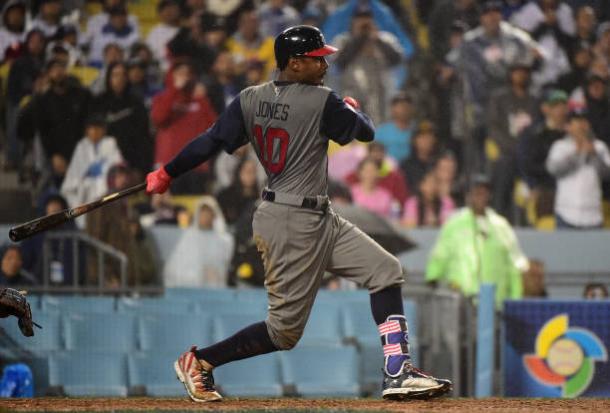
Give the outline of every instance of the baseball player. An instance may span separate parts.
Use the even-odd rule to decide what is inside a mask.
[[[374,125],[352,97],[343,99],[322,84],[329,65],[324,57],[338,50],[326,44],[320,30],[310,26],[295,26],[284,31],[275,39],[275,56],[279,73],[279,79],[245,89],[233,101],[210,129],[192,141],[170,162],[147,176],[147,192],[164,193],[172,180],[209,159],[222,149],[229,153],[250,142],[268,175],[268,186],[262,193],[263,201],[254,214],[253,235],[265,267],[265,284],[268,294],[268,318],[249,326],[223,341],[202,349],[192,348],[179,357],[174,366],[191,399],[198,402],[221,400],[221,396],[214,387],[213,369],[229,362],[294,347],[302,335],[324,272],[329,271],[352,280],[369,289],[372,313],[380,334],[385,359],[382,396],[389,399],[429,398],[439,396],[451,390],[451,382],[428,375],[411,365],[408,342],[408,331],[401,297],[402,271],[399,261],[352,224],[336,214],[330,206],[327,194],[327,147],[330,139],[343,145],[355,139],[368,143],[374,139]]]

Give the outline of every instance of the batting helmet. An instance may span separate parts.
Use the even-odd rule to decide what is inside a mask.
[[[282,70],[286,67],[290,57],[301,56],[306,56],[315,57],[326,56],[334,53],[339,49],[326,44],[323,35],[318,28],[312,26],[302,25],[287,28],[276,37],[274,46],[275,56],[278,68]]]

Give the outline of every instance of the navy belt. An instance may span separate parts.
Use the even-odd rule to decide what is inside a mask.
[[[324,196],[310,197],[278,192],[264,189],[262,193],[262,199],[271,202],[316,210],[326,211],[330,203],[328,196]]]

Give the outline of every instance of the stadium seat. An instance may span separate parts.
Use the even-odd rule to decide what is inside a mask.
[[[171,299],[184,299],[196,302],[205,302],[209,300],[216,301],[233,301],[235,297],[235,290],[228,288],[180,288],[174,287],[165,289],[165,297]]]
[[[267,301],[267,292],[265,288],[245,288],[241,289],[237,289],[235,293],[237,297],[235,297],[238,302],[251,301],[256,301],[266,303]]]
[[[235,300],[231,301],[221,301],[209,300],[204,303],[197,303],[197,312],[202,313],[211,314],[212,316],[223,315],[236,315],[253,316],[259,319],[264,319],[266,315],[266,310],[267,306],[266,302],[248,301],[239,302]]]
[[[317,293],[316,301],[326,301],[335,302],[339,301],[344,302],[356,302],[361,303],[364,305],[369,305],[369,291],[365,289],[349,290],[328,290],[322,289]]]
[[[214,334],[213,332],[214,341],[220,341],[232,335],[243,328],[251,324],[262,321],[264,318],[251,314],[226,314],[215,316],[213,322],[213,326]]]
[[[34,327],[34,337],[24,337],[17,324],[17,319],[11,317],[1,323],[2,328],[14,342],[22,348],[37,355],[45,354],[48,352],[63,349],[62,331],[59,314],[53,313],[33,312],[33,320],[44,328],[40,329]]]
[[[419,352],[418,329],[419,328],[418,319],[417,307],[415,302],[411,300],[403,300],[403,306],[405,314],[407,319],[409,332],[409,346],[412,360],[415,366],[419,366]]]
[[[89,66],[74,66],[69,69],[69,73],[78,79],[83,86],[90,88],[94,82],[98,78],[100,70]]]
[[[159,397],[180,396],[186,395],[184,385],[177,378],[173,366],[179,355],[172,352],[146,352],[131,354],[128,357],[128,382],[131,387],[140,386],[144,386],[146,395]]]
[[[62,386],[67,396],[127,396],[127,377],[126,358],[124,354],[116,353],[106,353],[84,352],[78,352],[65,352],[51,356],[49,363],[49,385],[54,386]]]
[[[30,305],[31,309],[33,312],[37,311],[41,309],[41,300],[42,296],[40,295],[27,293],[27,300]]]
[[[340,311],[341,302],[319,301],[315,302],[308,321],[303,335],[299,344],[307,345],[311,344],[324,345],[333,345],[338,346],[342,344],[343,336],[343,330],[341,326]]]
[[[358,358],[355,348],[350,346],[339,347],[317,346],[303,346],[280,354],[281,369],[284,383],[288,385],[294,385],[298,394],[305,397],[353,397],[359,395],[360,389],[358,382]]]
[[[280,377],[279,357],[278,353],[272,353],[238,361],[224,365],[214,370],[215,381],[218,385],[223,395],[230,396],[259,397],[278,397],[283,395],[283,388]]]
[[[350,303],[346,303],[342,310],[342,314],[345,336],[346,338],[355,342],[360,345],[380,345],[380,339],[376,324],[372,316],[370,306],[355,302]]]
[[[120,313],[143,314],[157,313],[164,314],[192,314],[194,310],[194,304],[189,301],[183,300],[158,297],[147,297],[145,298],[139,298],[135,299],[131,298],[122,298],[117,301],[117,311]]]
[[[72,314],[64,317],[64,321],[66,344],[67,350],[76,350],[87,349],[91,351],[123,352],[135,350],[135,320],[133,315],[125,314],[106,314],[84,313],[82,314]]]
[[[365,343],[359,347],[360,364],[360,382],[365,395],[370,395],[375,396],[379,395],[383,376],[382,372],[384,360],[383,353],[380,343]]]
[[[172,352],[176,355],[187,350],[192,344],[201,347],[210,345],[213,341],[212,330],[212,321],[210,317],[206,315],[188,316],[169,314],[150,314],[140,316],[138,322],[138,333],[140,348],[144,351],[161,351]]]
[[[47,396],[49,387],[49,358],[48,354],[43,356],[25,357],[22,361],[31,368],[34,384],[34,396],[36,397]]]
[[[201,195],[172,195],[171,198],[172,204],[177,206],[181,206],[187,209],[191,216],[195,216],[196,211],[198,203],[201,199]]]
[[[71,312],[78,313],[112,313],[115,309],[115,300],[113,297],[99,296],[54,296],[44,295],[41,299],[41,309],[46,312],[51,311],[55,311],[65,313]]]

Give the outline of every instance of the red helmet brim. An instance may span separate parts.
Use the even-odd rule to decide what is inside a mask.
[[[333,54],[338,51],[338,49],[332,46],[328,45],[324,45],[324,46],[320,48],[303,54],[303,56],[314,57],[318,57],[325,56]]]

